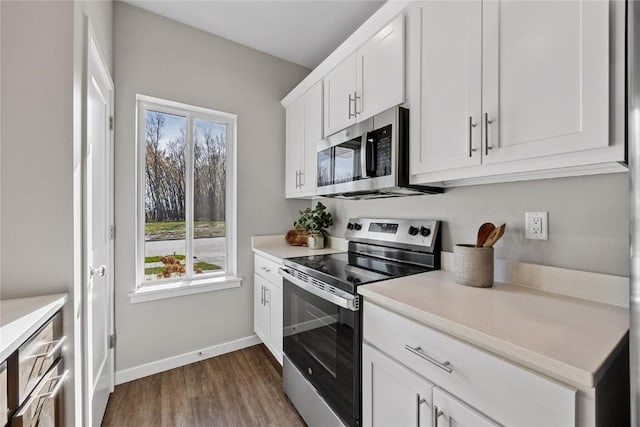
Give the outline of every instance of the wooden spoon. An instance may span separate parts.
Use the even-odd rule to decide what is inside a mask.
[[[502,224],[502,225],[496,228],[492,232],[487,238],[484,243],[483,246],[485,248],[490,248],[494,246],[497,242],[503,235],[505,231],[506,225],[507,224]]]
[[[490,223],[485,223],[480,226],[478,232],[476,246],[476,248],[481,248],[489,236],[495,229],[496,228],[494,224]]]

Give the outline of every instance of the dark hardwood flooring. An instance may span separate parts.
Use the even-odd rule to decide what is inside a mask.
[[[241,350],[119,385],[110,397],[102,425],[116,427],[161,426],[165,427],[230,426],[306,426],[282,390],[281,367],[262,344]]]

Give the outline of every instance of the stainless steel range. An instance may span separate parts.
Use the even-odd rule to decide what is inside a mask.
[[[309,426],[359,426],[361,413],[361,351],[362,337],[360,299],[355,290],[361,285],[424,272],[440,268],[440,222],[435,220],[400,220],[355,218],[349,221],[345,235],[348,242],[348,252],[328,255],[316,255],[285,259],[280,272],[284,279],[283,290],[284,318],[283,322],[284,350],[283,379],[284,390]]]

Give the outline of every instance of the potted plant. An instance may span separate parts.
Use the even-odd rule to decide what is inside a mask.
[[[314,209],[307,208],[297,223],[307,230],[308,230],[307,245],[310,249],[320,249],[324,248],[324,237],[326,232],[326,228],[334,224],[331,213],[327,211],[327,207],[320,202],[319,201]]]

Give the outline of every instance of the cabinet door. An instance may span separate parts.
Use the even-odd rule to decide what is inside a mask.
[[[498,424],[452,396],[444,392],[435,386],[433,389],[433,417],[436,421],[434,427],[455,427],[462,426],[485,427],[496,427],[500,425]]]
[[[609,78],[609,2],[600,0],[568,1],[483,1],[483,100],[483,127],[486,123],[485,134],[484,163],[492,163],[531,158],[603,147],[608,146]]]
[[[356,117],[354,112],[355,94],[357,84],[356,79],[357,66],[356,65],[356,52],[346,59],[324,77],[324,135],[328,136],[349,126],[356,122]]]
[[[363,344],[363,371],[362,375],[363,381],[362,389],[363,427],[400,427],[404,426],[411,427],[420,426],[427,427],[431,426],[431,394],[432,384],[408,370],[390,358],[367,344]]]
[[[317,146],[323,140],[322,120],[323,116],[322,101],[322,82],[318,81],[304,96],[305,113],[304,120],[304,131],[305,137],[304,148],[301,161],[303,165],[302,172],[300,180],[301,184],[301,195],[308,196],[312,196],[315,194],[316,182]]]
[[[282,290],[274,284],[269,283],[266,293],[266,297],[269,315],[269,325],[270,337],[269,341],[273,351],[275,352],[274,356],[282,365],[283,339],[283,299]]]
[[[358,80],[357,95],[355,106],[355,112],[358,120],[364,120],[405,101],[405,49],[404,16],[401,14],[379,32],[362,47],[357,52],[357,76]]]
[[[257,336],[264,342],[268,342],[270,337],[268,336],[269,327],[268,323],[269,319],[267,315],[267,309],[264,300],[266,290],[265,285],[268,282],[260,276],[254,273],[254,330]]]
[[[300,191],[300,173],[302,169],[302,160],[304,152],[305,136],[305,107],[304,96],[290,105],[286,110],[286,144],[285,173],[285,193],[287,198],[296,196]]]
[[[410,171],[411,175],[478,165],[481,163],[481,112],[482,28],[481,23],[482,3],[477,1],[428,1],[410,12],[410,28],[412,65],[410,71],[412,99],[410,126],[411,126]]]

